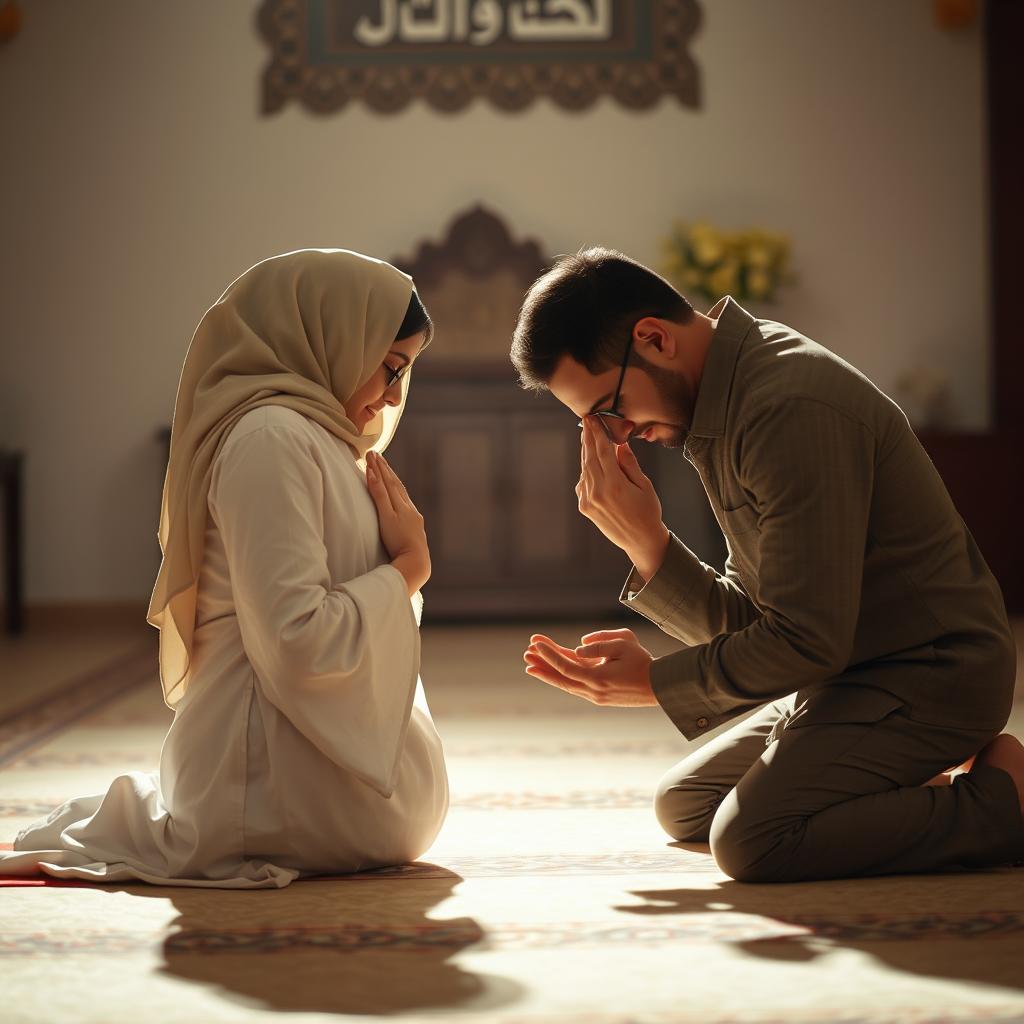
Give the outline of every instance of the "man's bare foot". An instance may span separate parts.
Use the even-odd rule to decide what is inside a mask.
[[[1004,733],[999,735],[988,744],[975,756],[972,768],[980,764],[986,764],[1001,769],[1011,776],[1017,789],[1022,814],[1024,814],[1024,745],[1013,735]]]

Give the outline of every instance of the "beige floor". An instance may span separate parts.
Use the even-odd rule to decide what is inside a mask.
[[[651,788],[662,771],[689,748],[658,709],[601,709],[550,689],[521,673],[520,654],[530,626],[425,629],[423,678],[449,761],[453,806],[444,831],[418,871],[357,879],[302,882],[280,892],[225,893],[132,886],[90,889],[0,889],[0,1021],[191,1022],[298,1020],[454,1020],[477,1024],[661,1024],[679,1022],[947,1022],[1024,1020],[1024,871],[1000,871],[782,886],[742,886],[723,877],[708,856],[671,847],[650,813]],[[168,717],[154,675],[0,770],[0,842],[69,795],[101,791],[116,773],[154,767]],[[111,659],[131,657],[135,638],[110,638]],[[563,641],[575,640],[577,627],[555,624],[544,628]],[[649,629],[641,631],[659,652],[672,644]],[[1018,705],[1013,727],[1024,735],[1024,705]]]
[[[141,608],[135,621],[122,615],[75,626],[49,624],[31,627],[18,637],[0,633],[0,721],[61,690],[72,680],[86,677],[93,672],[101,673],[141,649],[156,649],[158,633],[144,621],[144,612]]]

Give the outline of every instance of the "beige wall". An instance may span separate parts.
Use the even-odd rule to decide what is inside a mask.
[[[481,200],[555,252],[598,241],[655,262],[660,238],[673,217],[707,217],[727,226],[762,225],[791,233],[801,281],[776,314],[857,364],[887,392],[905,365],[932,359],[953,373],[959,422],[970,429],[987,425],[988,334],[981,32],[947,33],[934,27],[929,0],[705,0],[706,23],[693,49],[703,74],[705,106],[696,113],[669,101],[639,116],[603,102],[585,115],[569,115],[542,102],[524,115],[505,115],[480,105],[446,117],[417,106],[398,116],[376,117],[359,107],[322,119],[294,107],[270,119],[259,115],[258,85],[267,52],[255,32],[251,1],[53,0],[27,4],[23,33],[0,51],[0,202],[2,206],[0,438],[27,448],[28,598],[35,601],[147,597],[157,568],[156,501],[163,473],[153,432],[170,417],[180,365],[194,325],[228,280],[266,255],[303,246],[345,246],[387,257],[441,231],[455,212]]]

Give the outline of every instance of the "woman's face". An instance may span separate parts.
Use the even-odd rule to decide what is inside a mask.
[[[400,368],[403,376],[415,361],[425,341],[425,333],[421,332],[408,338],[394,342],[382,363],[364,384],[350,398],[346,404],[346,412],[354,427],[361,434],[367,425],[385,405],[397,406],[401,402],[402,382],[401,376],[388,385],[387,380]]]

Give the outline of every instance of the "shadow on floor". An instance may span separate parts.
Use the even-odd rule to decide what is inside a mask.
[[[644,916],[704,915],[699,930],[756,958],[791,962],[811,962],[837,949],[858,950],[894,970],[919,975],[984,984],[1018,992],[1024,990],[1020,956],[1024,934],[1024,870],[1007,868],[970,872],[763,885],[724,880],[714,887],[630,891],[647,903],[614,907],[617,911]]]
[[[283,890],[195,890],[162,888],[153,894],[128,889],[133,895],[168,897],[179,913],[163,946],[163,974],[218,989],[226,998],[265,1009],[372,1015],[386,1015],[418,1010],[483,1011],[505,1006],[521,997],[522,987],[507,979],[467,971],[451,961],[457,954],[484,941],[485,933],[472,918],[434,918],[427,913],[448,898],[462,878],[453,873],[436,868],[431,878],[357,878],[299,881]]]

